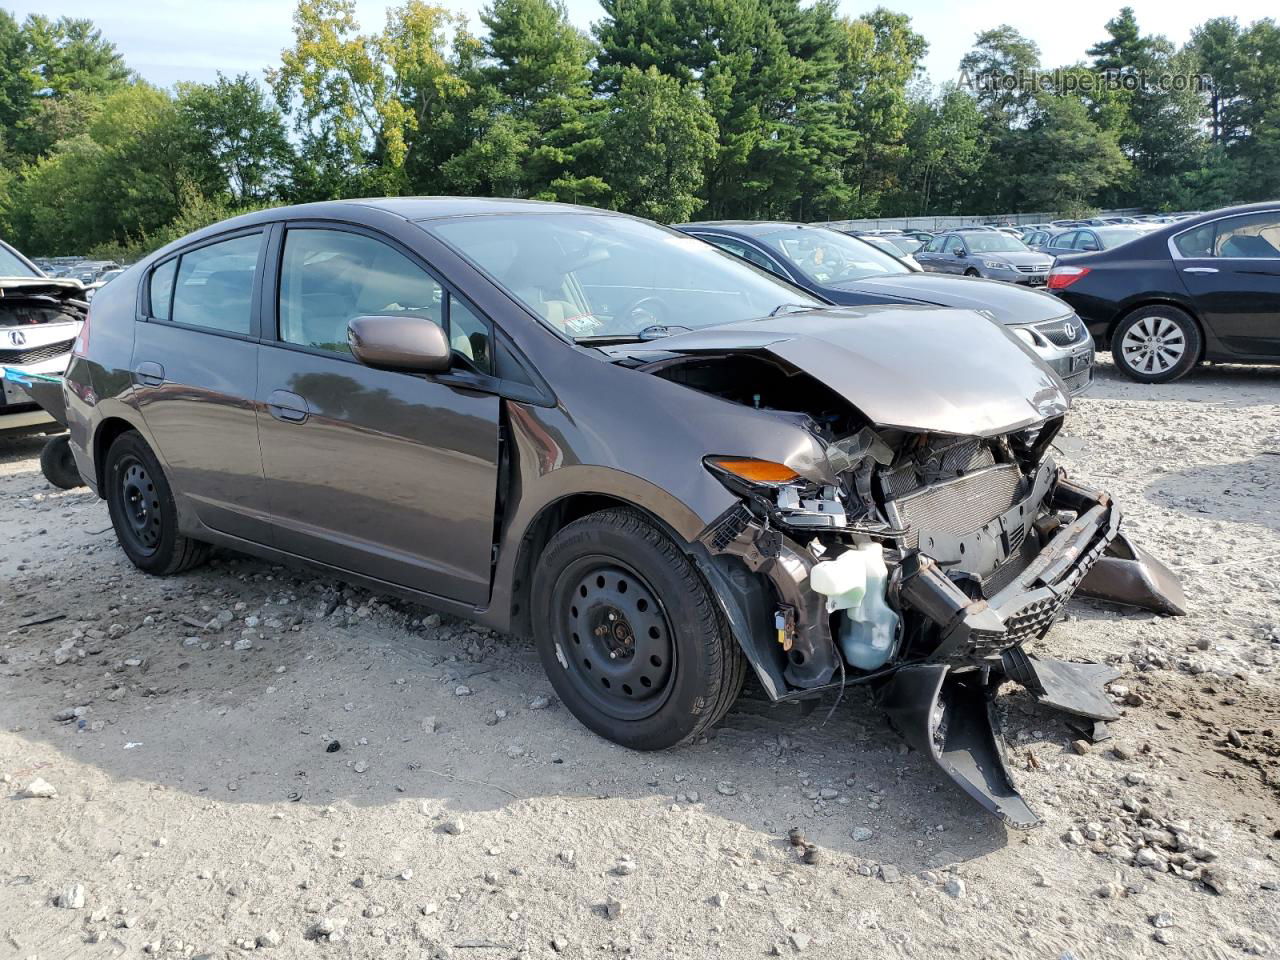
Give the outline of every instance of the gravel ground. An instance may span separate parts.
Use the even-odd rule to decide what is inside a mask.
[[[772,709],[752,689],[706,741],[663,754],[635,754],[590,735],[556,702],[528,643],[303,574],[225,553],[201,571],[162,581],[134,572],[115,545],[104,505],[84,491],[56,492],[38,474],[39,441],[0,441],[0,921],[0,957],[233,957],[257,949],[278,957],[432,958],[761,956],[1067,958],[1272,956],[1280,947],[1280,371],[1217,367],[1166,388],[1128,384],[1108,369],[1071,416],[1059,459],[1075,474],[1108,487],[1124,505],[1134,537],[1182,574],[1194,611],[1171,620],[1076,600],[1044,645],[1056,655],[1112,661],[1125,671],[1112,693],[1126,708],[1110,742],[1076,751],[1064,722],[1012,691],[1001,698],[1016,776],[1045,825],[1015,833],[979,812],[919,755],[906,750],[859,693],[803,716],[793,707]],[[817,864],[804,863],[786,837],[797,826],[817,848]]]

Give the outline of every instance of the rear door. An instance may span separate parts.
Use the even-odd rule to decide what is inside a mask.
[[[273,295],[267,296],[257,398],[264,464],[276,544],[286,552],[441,597],[478,605],[488,600],[496,508],[500,404],[491,375],[493,334],[489,322],[406,250],[385,237],[352,225],[295,223],[279,229],[273,241]],[[347,323],[356,316],[407,314],[445,327],[454,346],[454,367],[449,373],[429,375],[371,369],[355,360],[347,345]]]
[[[257,381],[258,293],[262,282],[264,234],[262,227],[206,240],[155,265],[144,282],[140,317],[135,326],[132,375],[139,408],[178,499],[190,505],[202,523],[215,530],[262,543],[268,539],[260,521],[266,498],[254,403]]]
[[[1280,210],[1227,218],[1178,234],[1173,240],[1174,264],[1201,318],[1226,349],[1243,357],[1280,358]]]

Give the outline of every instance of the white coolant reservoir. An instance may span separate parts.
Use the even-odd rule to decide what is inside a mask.
[[[847,663],[862,670],[875,670],[884,665],[891,655],[899,627],[899,616],[887,603],[886,596],[888,572],[883,556],[883,549],[879,543],[870,542],[859,545],[856,551],[847,551],[838,560],[855,553],[861,559],[864,578],[864,594],[860,604],[847,610],[839,628],[839,642]],[[810,573],[816,572],[819,564]]]
[[[847,550],[832,560],[820,561],[811,568],[809,578],[811,589],[827,597],[827,608],[829,612],[856,608],[862,603],[866,587],[864,555],[860,550]]]

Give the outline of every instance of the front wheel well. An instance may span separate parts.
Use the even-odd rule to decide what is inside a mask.
[[[1187,305],[1172,299],[1155,298],[1143,301],[1130,306],[1116,316],[1107,327],[1105,340],[1101,347],[1109,351],[1116,331],[1121,324],[1135,312],[1149,307],[1166,306],[1175,308],[1188,315],[1196,324],[1200,332],[1200,350],[1197,362],[1204,358],[1205,346],[1204,325],[1194,310]]]
[[[125,433],[136,429],[133,424],[123,418],[109,417],[99,425],[93,439],[93,459],[95,474],[100,496],[106,496],[103,492],[105,478],[104,469],[107,452],[118,437]]]
[[[608,509],[625,508],[640,514],[665,532],[678,544],[685,542],[659,517],[630,501],[610,495],[594,493],[578,493],[567,496],[547,505],[528,526],[519,544],[511,588],[511,632],[519,636],[532,636],[532,624],[530,610],[531,582],[534,565],[549,541],[563,527],[587,515]]]

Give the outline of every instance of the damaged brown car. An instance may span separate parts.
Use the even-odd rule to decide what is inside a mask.
[[[1062,382],[1023,344],[978,312],[919,306],[830,308],[789,284],[695,239],[629,216],[563,205],[460,198],[404,198],[326,203],[258,212],[205,229],[158,251],[99,293],[64,384],[73,448],[83,477],[106,500],[122,549],[141,570],[170,575],[200,562],[209,544],[314,565],[350,580],[533,638],[562,702],[591,730],[631,748],[660,749],[691,739],[725,715],[750,669],[774,701],[813,699],[845,685],[867,684],[900,732],[986,807],[1016,826],[1037,822],[1006,774],[990,705],[1006,680],[1024,685],[1039,701],[1095,722],[1115,718],[1103,688],[1108,668],[1053,659],[1045,634],[1076,591],[1177,614],[1185,602],[1171,574],[1123,537],[1120,510],[1106,494],[1070,481],[1049,453],[1070,403]]]

